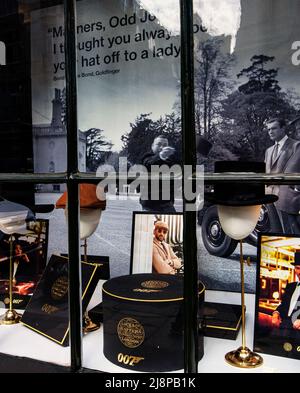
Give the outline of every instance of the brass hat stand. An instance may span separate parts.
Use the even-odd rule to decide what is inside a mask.
[[[242,316],[242,346],[237,349],[227,353],[225,356],[225,359],[230,365],[242,368],[253,368],[261,366],[263,363],[263,358],[258,354],[250,350],[246,345],[245,313],[244,278],[244,260],[242,246],[242,240],[240,240],[240,262],[241,284],[241,294]]]
[[[88,314],[88,311],[85,311],[83,317],[83,334],[86,334],[90,332],[95,331],[99,329],[101,325],[94,323],[91,319]],[[87,240],[85,237],[83,246],[84,250],[84,262],[88,263],[87,256]]]
[[[226,185],[219,183],[214,184],[214,192],[206,194],[207,201],[217,205],[218,213],[221,226],[226,235],[240,242],[240,263],[241,285],[242,326],[242,346],[237,349],[226,354],[225,358],[228,363],[233,366],[243,368],[252,368],[257,367],[263,364],[263,360],[261,356],[251,351],[246,345],[245,322],[245,298],[244,294],[245,290],[244,279],[244,262],[242,242],[255,228],[259,219],[262,204],[275,203],[279,198],[275,195],[265,193],[265,187],[263,183],[248,183],[247,181],[235,182],[228,181]],[[229,161],[217,161],[215,164],[215,173],[231,174],[241,172],[245,174],[261,173],[265,173],[265,162]]]
[[[102,210],[105,210],[106,204],[104,191],[102,189],[101,193],[104,200],[99,200],[97,193],[100,190],[95,185],[82,183],[79,190],[80,198],[80,240],[85,240],[82,246],[84,249],[84,262],[88,262],[87,257],[87,238],[91,236],[95,231],[99,223]],[[95,324],[90,318],[86,310],[83,316],[83,333],[85,334],[89,332],[94,331],[100,328],[101,324],[99,325]],[[56,203],[56,208],[60,209],[61,208],[65,209],[66,218],[68,217],[67,212],[67,191],[58,200]]]
[[[13,258],[12,253],[13,255],[13,245],[12,234],[9,241],[10,243],[10,247],[9,268],[9,308],[4,315],[0,316],[0,325],[11,325],[19,323],[21,318],[21,315],[16,312],[13,308],[13,298],[12,294],[13,290],[13,261],[12,263]]]
[[[224,232],[232,238],[239,241],[240,247],[240,265],[241,287],[242,324],[242,345],[237,349],[226,354],[225,357],[226,362],[233,366],[243,368],[245,369],[258,367],[263,364],[263,358],[249,349],[246,345],[245,307],[245,295],[244,272],[244,266],[243,245],[242,241],[253,231],[257,223],[261,209],[261,205],[239,206],[224,206],[218,205],[218,212],[221,225]]]

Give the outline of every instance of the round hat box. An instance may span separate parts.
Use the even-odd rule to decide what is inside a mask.
[[[160,372],[177,370],[184,368],[184,333],[183,277],[164,274],[134,274],[110,279],[104,283],[102,291],[103,301],[104,351],[105,357],[118,366],[137,371]],[[203,335],[199,331],[198,346],[198,358],[201,359],[203,355]],[[204,285],[199,282],[199,304],[204,303]]]

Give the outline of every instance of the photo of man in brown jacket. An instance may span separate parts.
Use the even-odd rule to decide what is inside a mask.
[[[171,246],[165,241],[167,234],[169,230],[168,224],[162,221],[156,221],[154,228],[153,246],[152,269],[152,273],[169,274],[175,274],[177,269],[179,269],[182,265],[182,260],[176,256]]]

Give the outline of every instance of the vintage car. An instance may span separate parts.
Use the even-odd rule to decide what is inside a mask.
[[[198,211],[198,224],[201,225],[201,231],[203,243],[208,252],[212,255],[223,257],[227,257],[231,255],[236,248],[238,241],[233,239],[226,235],[222,229],[220,224],[217,210],[217,206],[205,202],[203,209]],[[255,229],[244,241],[256,247],[257,243],[258,232],[274,232],[281,233],[283,230],[276,208],[273,203],[266,205],[262,205],[259,219]]]

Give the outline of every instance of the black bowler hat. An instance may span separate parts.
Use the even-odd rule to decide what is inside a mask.
[[[295,252],[294,257],[294,262],[291,263],[291,265],[298,266],[300,265],[300,252],[298,251],[299,252]]]
[[[242,183],[244,182],[235,183],[229,181],[225,183],[216,183],[214,186],[214,192],[205,194],[206,200],[215,204],[229,206],[248,206],[272,203],[279,199],[277,196],[272,194],[265,194],[265,188],[264,184],[256,183]],[[252,162],[230,161],[217,161],[215,164],[215,173],[235,172],[258,173],[265,173],[265,162]]]
[[[212,147],[212,143],[203,137],[199,135],[197,135],[196,138],[196,147],[197,153],[199,153],[203,155],[204,157],[208,157],[208,155]]]

